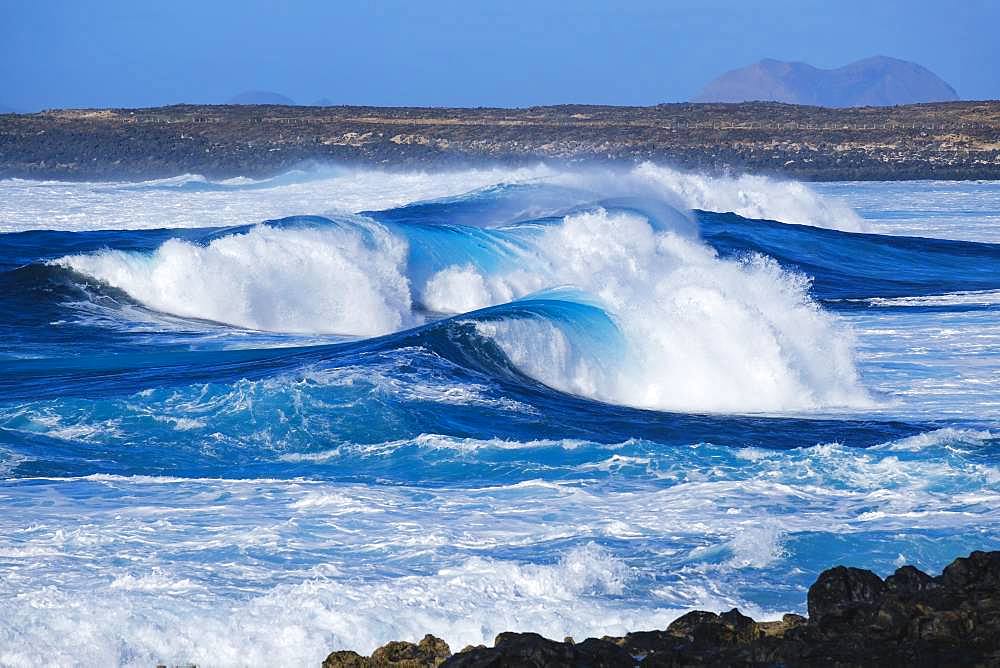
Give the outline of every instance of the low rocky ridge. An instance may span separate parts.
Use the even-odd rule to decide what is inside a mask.
[[[655,161],[688,170],[748,172],[811,180],[1000,179],[1000,100],[839,109],[765,102],[730,104],[668,104],[646,107],[567,105],[518,109],[405,108],[256,105],[180,105],[159,108],[51,110],[34,114],[0,114],[0,178],[83,180],[142,180],[191,173],[213,178],[270,176],[312,163],[418,168],[487,164],[590,163]]]
[[[323,668],[417,668],[442,666],[450,668],[495,668],[520,666],[655,667],[716,666],[764,667],[773,666],[1000,666],[1000,551],[976,552],[950,563],[939,576],[933,577],[906,565],[884,580],[871,571],[840,566],[823,572],[808,591],[808,618],[789,614],[779,621],[758,622],[734,609],[722,614],[698,611],[684,615],[662,630],[629,633],[623,637],[590,638],[577,644],[569,637],[560,643],[533,633],[501,633],[491,647],[468,647],[453,655],[445,642],[428,634],[420,643],[390,642],[366,658],[352,651],[335,651],[324,661]]]

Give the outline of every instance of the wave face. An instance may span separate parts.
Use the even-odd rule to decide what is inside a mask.
[[[907,184],[807,186],[750,176],[717,178],[646,164],[622,171],[533,169],[406,174],[331,170],[216,182],[193,176],[136,184],[1,182],[0,287],[0,639],[0,665],[316,664],[333,648],[368,650],[391,639],[416,639],[430,631],[458,648],[515,628],[578,637],[661,627],[687,610],[741,608],[761,617],[803,611],[803,590],[824,567],[847,562],[884,573],[905,562],[935,571],[963,551],[1000,548],[1000,248],[986,232],[948,240],[919,234],[946,229],[926,219],[930,191],[955,188],[969,231],[1000,214],[973,185]]]

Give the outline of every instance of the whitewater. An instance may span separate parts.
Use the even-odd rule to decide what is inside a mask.
[[[317,665],[333,649],[370,650],[390,640],[440,635],[456,650],[510,630],[580,638],[662,627],[688,610],[738,608],[758,619],[804,611],[806,589],[821,570],[843,562],[885,574],[906,563],[931,572],[973,549],[1000,547],[1000,182],[796,183],[750,175],[706,176],[649,163],[627,168],[490,168],[413,172],[332,167],[291,172],[271,179],[213,181],[194,175],[137,183],[0,182],[0,665]]]

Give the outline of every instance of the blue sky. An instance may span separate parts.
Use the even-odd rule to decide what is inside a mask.
[[[67,106],[148,106],[180,102],[219,103],[244,90],[272,90],[306,104],[325,97],[335,103],[385,105],[519,106],[559,103],[646,104],[689,100],[706,81],[724,71],[768,57],[833,67],[877,53],[916,61],[943,77],[966,99],[1000,98],[1000,2],[989,0],[928,1],[776,0],[769,2],[709,0],[666,2],[549,2],[545,0],[389,2],[224,0],[113,1],[0,0],[0,105],[23,110]]]

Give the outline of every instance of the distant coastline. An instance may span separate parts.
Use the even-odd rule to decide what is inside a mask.
[[[83,180],[141,180],[194,172],[212,178],[269,176],[314,162],[404,168],[434,168],[483,163],[522,164],[543,161],[579,163],[656,161],[687,169],[710,171],[746,171],[811,181],[940,179],[959,180],[1000,179],[1000,100],[838,109],[763,102],[728,104],[667,104],[650,107],[566,105],[518,109],[450,108],[313,107],[266,105],[182,105],[143,109],[49,110],[34,114],[0,115],[0,178]]]

